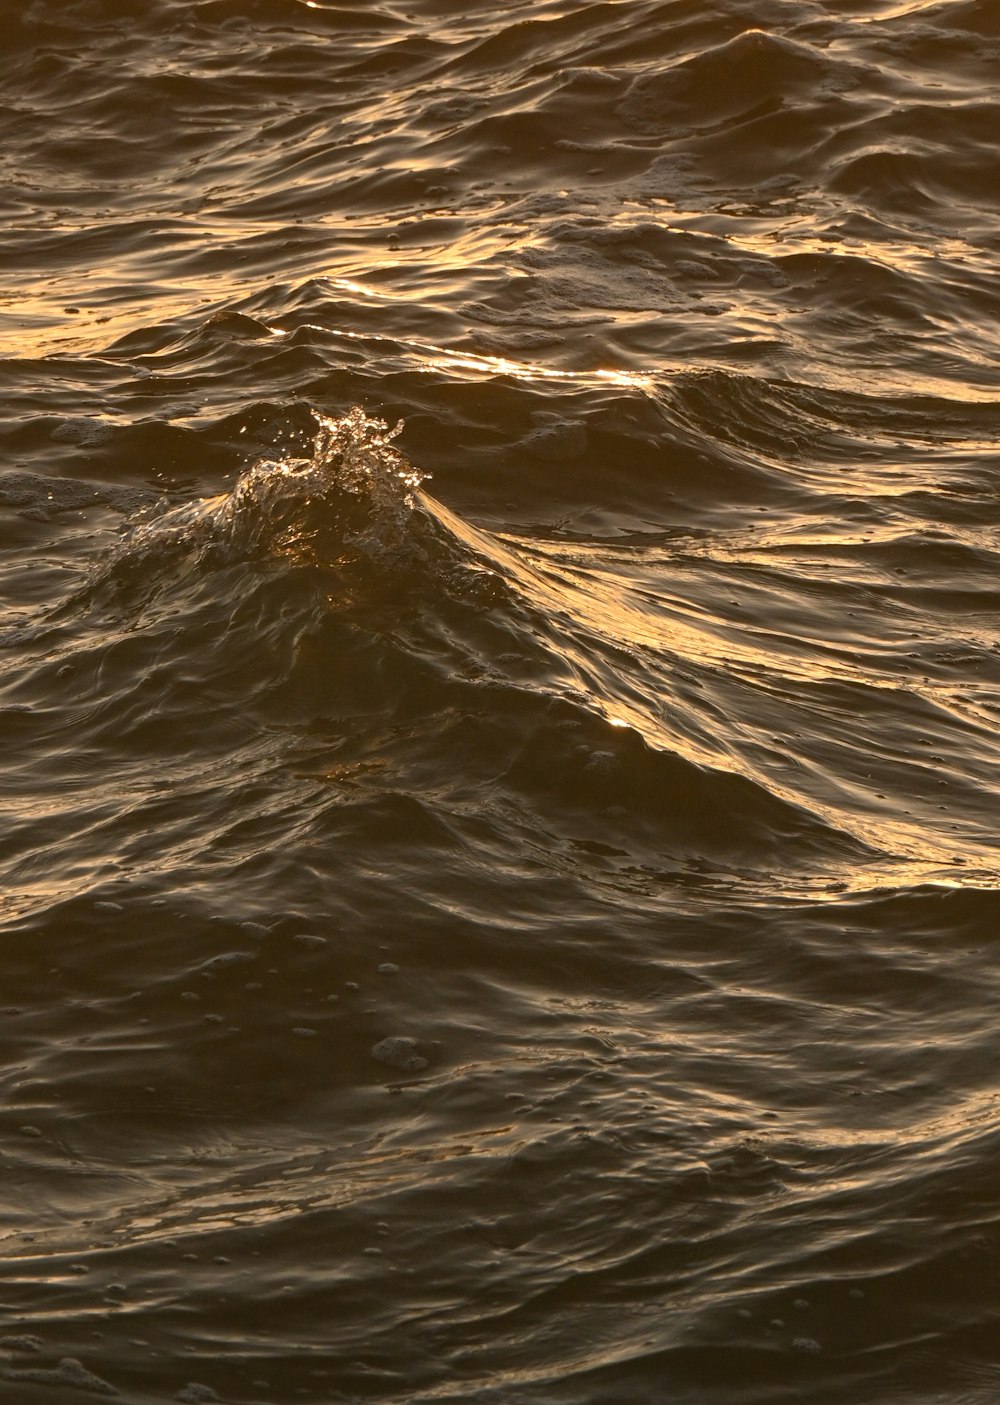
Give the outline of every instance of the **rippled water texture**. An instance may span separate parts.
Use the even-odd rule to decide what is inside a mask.
[[[528,1405],[991,1405],[998,1398],[999,1124],[997,1115],[1000,405],[1000,12],[993,0],[492,0],[79,0],[0,0],[0,588],[2,1031],[0,1401],[29,1405],[79,1400]]]

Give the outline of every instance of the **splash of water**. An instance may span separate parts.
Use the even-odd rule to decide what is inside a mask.
[[[357,406],[337,419],[313,411],[317,426],[310,457],[257,461],[244,472],[229,492],[175,507],[129,524],[115,554],[114,567],[119,568],[155,557],[193,552],[209,560],[227,561],[269,555],[329,563],[360,554],[379,560],[402,548],[419,486],[429,476],[414,467],[393,444],[402,429],[402,421],[390,429],[386,421],[368,416]]]

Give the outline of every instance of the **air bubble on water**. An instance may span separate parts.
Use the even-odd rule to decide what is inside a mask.
[[[379,973],[384,975],[395,974],[399,972],[399,966],[392,962],[384,962],[379,965],[377,969]]]
[[[813,1338],[803,1337],[798,1337],[793,1340],[792,1347],[795,1351],[805,1354],[812,1355],[817,1355],[821,1353],[822,1349],[820,1343]]]
[[[219,954],[208,959],[201,965],[200,970],[202,974],[215,972],[236,965],[252,963],[257,960],[257,953],[240,949],[228,952]]]
[[[426,1068],[429,1061],[417,1052],[416,1040],[407,1036],[388,1036],[372,1046],[372,1056],[380,1062],[401,1071],[416,1072]]]
[[[79,1360],[67,1357],[60,1360],[56,1368],[27,1368],[15,1370],[10,1369],[2,1371],[3,1378],[9,1380],[58,1385],[70,1386],[89,1393],[115,1396],[119,1394],[117,1388],[85,1368]]]
[[[175,1399],[188,1405],[205,1405],[209,1402],[216,1402],[220,1400],[220,1396],[210,1387],[200,1383],[190,1382],[176,1394]]]
[[[327,945],[327,938],[314,934],[298,934],[292,939],[297,943],[305,947],[314,948],[318,949]]]

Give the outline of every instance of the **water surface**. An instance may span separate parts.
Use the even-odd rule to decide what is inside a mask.
[[[359,0],[2,0],[0,122],[0,507],[3,992],[0,1133],[5,1330],[0,1342],[0,1398],[21,1401],[421,1402],[550,1405],[760,1405],[996,1399],[998,875],[998,251],[999,21],[990,0],[652,0],[363,3]]]

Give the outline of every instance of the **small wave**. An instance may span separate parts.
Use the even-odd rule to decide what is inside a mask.
[[[835,65],[827,56],[798,41],[753,28],[670,68],[644,73],[635,79],[618,109],[622,119],[630,126],[643,133],[657,133],[681,120],[712,126],[811,99],[827,84],[850,85],[847,65]]]

